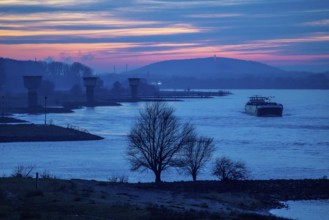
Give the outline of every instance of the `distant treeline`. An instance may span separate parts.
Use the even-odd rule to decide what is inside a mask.
[[[208,79],[192,78],[176,77],[161,79],[162,84],[161,88],[167,88],[178,89],[182,88],[199,89],[329,89],[329,74],[320,73],[318,74],[311,74],[306,77],[295,78],[291,77],[259,77],[249,76],[241,78],[222,78]]]
[[[301,71],[287,71],[271,66],[259,62],[220,57],[215,58],[211,57],[209,58],[201,58],[177,60],[171,60],[154,63],[126,73],[127,75],[145,77],[151,82],[162,82],[161,88],[182,89],[222,89],[310,89],[329,89],[329,72],[316,73]]]
[[[329,89],[329,72],[321,73],[307,73],[287,72],[283,74],[267,74],[263,76],[249,75],[238,75],[222,74],[222,76],[210,78],[204,77],[193,77],[153,74],[142,74],[140,77],[144,78],[143,82],[140,87],[140,92],[145,90],[148,93],[153,90],[162,89]],[[41,94],[48,95],[54,90],[69,90],[77,94],[81,94],[82,76],[89,76],[93,74],[93,70],[89,67],[77,62],[70,64],[59,62],[31,61],[21,61],[4,58],[0,58],[0,92],[18,92],[25,91],[22,76],[27,75],[42,75],[43,79],[41,87]],[[128,87],[128,83],[127,78],[137,76],[130,74],[123,73],[119,74],[113,74],[99,75],[100,79],[97,87],[115,90],[111,94],[124,93],[124,87]],[[151,88],[149,84],[152,84],[154,88]],[[122,90],[119,93],[117,90]]]
[[[42,81],[37,93],[38,103],[40,106],[44,103],[47,96],[47,104],[52,105],[61,106],[65,105],[70,107],[72,103],[81,103],[85,101],[85,88],[83,84],[83,76],[93,76],[93,70],[89,67],[77,62],[70,64],[59,62],[31,61],[21,61],[4,58],[0,58],[0,109],[2,110],[11,111],[16,108],[21,108],[26,106],[27,100],[27,91],[24,85],[23,76],[28,75],[42,75]],[[120,78],[120,81],[114,80],[109,84],[104,84],[103,77],[99,77],[94,91],[95,99],[101,102],[108,99],[118,99],[128,97],[130,97],[130,89],[127,77],[126,75]],[[151,85],[144,79],[140,81],[138,91],[139,95],[144,96],[149,96],[158,94],[157,87]]]
[[[73,86],[77,84],[81,84],[81,80],[82,76],[88,76],[92,75],[92,69],[80,63],[74,62],[76,63],[69,64],[61,62],[28,61],[21,61],[10,59],[0,58],[0,91],[2,90],[8,92],[15,92],[20,91],[24,89],[24,85],[22,76],[27,75],[42,75],[43,77],[42,88],[47,90],[54,89],[69,89]]]
[[[328,73],[306,74],[297,78],[295,73],[294,77],[286,76],[288,77],[279,76],[277,77],[273,76],[269,77],[263,76],[264,77],[250,76],[230,78],[208,78],[186,77],[159,77],[157,78],[153,77],[149,77],[147,81],[156,85],[161,89],[329,89],[329,71]],[[105,84],[110,85],[116,81],[124,81],[128,76],[125,74],[109,74],[101,77]],[[162,82],[159,84],[157,83]]]

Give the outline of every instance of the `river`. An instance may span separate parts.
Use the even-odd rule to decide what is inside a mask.
[[[258,179],[264,179],[281,178],[285,179],[308,178],[321,178],[329,175],[329,90],[230,90],[233,94],[228,96],[205,99],[186,99],[181,102],[169,102],[176,110],[176,114],[182,122],[189,121],[194,124],[199,134],[213,137],[217,148],[214,157],[227,156],[235,160],[243,160],[251,171],[251,178]],[[5,143],[0,143],[0,171],[2,175],[10,175],[18,165],[29,166],[34,166],[36,171],[41,173],[45,171],[60,178],[77,178],[105,180],[115,176],[127,176],[129,182],[148,181],[154,181],[153,174],[149,172],[141,173],[130,171],[125,152],[127,144],[126,135],[145,103],[125,103],[121,106],[111,107],[81,108],[70,114],[47,114],[48,123],[66,126],[70,124],[106,138],[99,141],[55,142]],[[284,112],[283,117],[270,117],[266,118],[251,116],[244,113],[244,106],[249,96],[256,95],[275,96],[274,101],[284,104]],[[190,177],[182,175],[175,170],[169,170],[162,175],[163,181],[182,180],[189,180]],[[44,115],[31,115],[19,114],[17,118],[28,120],[34,123],[44,123]],[[211,173],[211,162],[201,175],[199,179],[216,179]]]

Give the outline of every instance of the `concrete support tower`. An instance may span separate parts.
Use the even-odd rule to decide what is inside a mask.
[[[140,80],[140,78],[128,78],[130,87],[131,89],[131,98],[134,100],[138,99],[137,98],[138,92],[138,88]]]
[[[28,109],[31,110],[37,110],[38,106],[38,93],[37,91],[41,84],[42,76],[38,75],[30,75],[28,76],[23,76],[24,84],[25,88],[27,88],[28,92]]]
[[[84,85],[86,88],[86,101],[87,106],[94,106],[95,102],[94,101],[94,90],[97,83],[98,77],[83,77]]]

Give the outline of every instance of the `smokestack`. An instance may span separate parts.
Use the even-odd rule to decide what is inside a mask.
[[[138,93],[138,89],[140,78],[128,78],[130,87],[131,89],[131,98],[134,100],[138,99],[137,98]]]
[[[84,85],[86,88],[86,98],[87,106],[94,106],[94,90],[97,83],[98,77],[83,77]]]
[[[23,76],[24,84],[25,88],[27,88],[28,92],[28,107],[30,110],[34,110],[37,109],[38,105],[38,95],[37,91],[41,84],[42,76],[38,75],[34,75],[36,76]]]

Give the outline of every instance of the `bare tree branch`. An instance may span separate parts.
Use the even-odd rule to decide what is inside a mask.
[[[215,150],[215,146],[213,143],[213,138],[204,137],[202,136],[198,138],[197,139],[195,134],[193,138],[189,140],[187,145],[184,148],[182,152],[181,158],[179,162],[179,166],[188,174],[192,176],[193,181],[196,181],[197,177],[202,170],[205,166],[208,161],[210,161],[211,157]]]
[[[163,102],[157,102],[155,103],[147,104],[138,117],[128,136],[129,145],[127,151],[128,158],[131,166],[131,170],[135,171],[140,170],[151,170],[155,175],[155,182],[161,182],[161,173],[169,167],[175,166],[178,160],[177,156],[184,146],[187,144],[194,134],[193,128],[189,123],[181,124],[174,114],[174,109]]]

